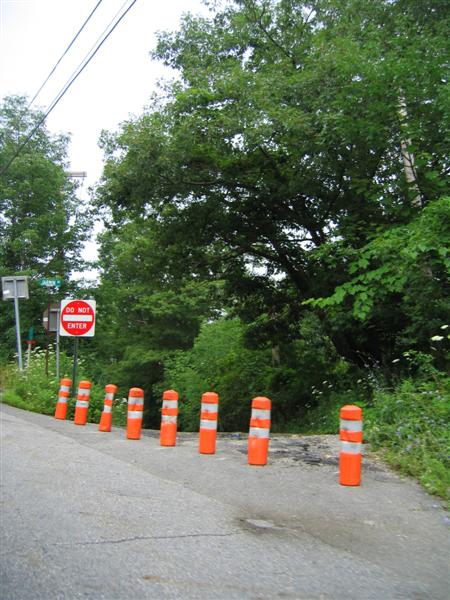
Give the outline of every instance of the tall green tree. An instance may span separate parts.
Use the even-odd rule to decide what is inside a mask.
[[[159,246],[154,235],[154,221],[143,218],[123,223],[118,227],[109,224],[101,236],[99,267],[101,275],[101,283],[95,292],[98,303],[98,328],[90,346],[96,377],[116,382],[124,391],[134,385],[145,389],[145,421],[147,425],[159,426],[160,418],[159,409],[161,397],[153,395],[153,385],[159,382],[163,376],[165,363],[176,351],[190,348],[199,332],[201,322],[214,316],[221,295],[220,284],[212,282],[199,281],[187,272],[172,278],[165,267],[167,256],[165,249]]]
[[[11,275],[21,272],[30,276],[31,298],[22,304],[23,317],[22,322],[24,331],[30,325],[40,325],[43,311],[48,301],[48,295],[38,287],[37,279],[44,277],[61,277],[64,281],[63,291],[68,289],[70,274],[75,270],[81,270],[85,264],[81,257],[81,251],[89,229],[87,217],[75,193],[75,185],[67,175],[67,146],[69,139],[64,135],[52,136],[43,125],[36,127],[42,117],[41,113],[28,108],[27,99],[23,97],[7,97],[1,102],[0,111],[0,269],[2,275]],[[2,356],[8,355],[13,348],[12,310],[8,303],[1,302],[2,330],[0,342]]]
[[[431,0],[419,3],[396,0],[241,0],[222,3],[212,19],[187,16],[178,32],[161,34],[154,56],[178,71],[179,78],[167,86],[142,117],[124,124],[118,134],[103,137],[107,163],[97,202],[108,208],[117,225],[138,218],[153,220],[156,244],[166,250],[165,270],[175,275],[188,270],[197,277],[225,279],[230,303],[250,325],[248,338],[270,340],[274,348],[299,335],[304,300],[329,296],[349,279],[348,261],[393,227],[407,227],[427,205],[436,202],[446,190],[449,152],[446,132],[449,110],[447,84],[449,4]],[[414,329],[414,310],[408,316],[402,296],[396,298],[396,319],[391,319],[392,307],[387,301],[375,323],[368,311],[362,321],[355,315],[325,323],[339,351],[356,360],[367,353],[376,361],[395,352],[395,341],[406,328]],[[438,285],[434,292],[442,296],[444,287]],[[444,310],[434,316],[444,319]]]

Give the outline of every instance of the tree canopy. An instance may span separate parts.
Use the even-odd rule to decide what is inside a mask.
[[[428,294],[444,298],[448,272],[444,254],[439,249],[431,260],[415,273],[414,291],[405,295],[402,276],[393,274],[394,284],[383,280],[383,273],[395,272],[397,256],[387,249],[406,236],[415,248],[418,238],[407,232],[409,224],[426,222],[421,213],[448,191],[448,37],[448,7],[438,1],[415,2],[372,0],[245,0],[213,4],[217,12],[210,19],[186,16],[178,32],[161,33],[154,56],[177,71],[179,77],[166,84],[141,118],[124,123],[119,132],[102,136],[107,161],[97,200],[118,228],[136,221],[155,242],[151,260],[161,260],[166,277],[181,281],[185,277],[225,281],[226,306],[248,322],[248,343],[268,342],[275,346],[299,336],[299,321],[313,303],[340,352],[356,361],[361,353],[391,360],[404,344],[426,344],[435,321],[449,319],[448,307],[444,301],[434,304],[432,321],[427,328],[425,314]],[[408,308],[407,296],[416,298],[424,290],[420,314],[422,336],[405,334],[414,330],[418,302]],[[353,293],[356,303],[331,313],[328,309]],[[353,275],[370,264],[379,270],[355,280]],[[445,244],[447,229],[439,223],[438,245]],[[448,214],[448,203],[442,202],[439,210]],[[379,247],[376,266],[371,258]]]
[[[48,301],[43,290],[38,287],[38,279],[45,277],[60,277],[64,282],[62,291],[68,292],[71,272],[84,269],[85,263],[81,257],[81,251],[88,234],[89,226],[86,213],[75,194],[75,186],[66,173],[68,136],[51,136],[44,126],[36,127],[42,117],[41,113],[28,108],[27,99],[22,97],[6,97],[0,107],[0,269],[2,276],[20,273],[29,275],[32,289],[31,299],[24,304],[23,328],[41,325],[43,308]],[[2,303],[2,354],[10,352],[14,349],[13,314],[8,303]]]

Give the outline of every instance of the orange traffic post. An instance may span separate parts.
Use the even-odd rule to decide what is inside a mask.
[[[89,404],[91,384],[89,381],[80,381],[79,383],[76,403],[74,420],[74,424],[81,425],[86,425],[87,419],[89,408]]]
[[[271,400],[265,397],[257,397],[252,400],[252,407],[248,443],[248,462],[250,465],[263,466],[267,464],[269,444],[269,439],[271,420]]]
[[[58,398],[55,411],[54,417],[57,419],[66,420],[68,398],[70,397],[70,389],[72,385],[72,380],[68,378],[63,378],[60,382],[60,386],[58,394]]]
[[[131,388],[129,391],[128,401],[127,422],[127,439],[139,440],[141,436],[142,424],[144,405],[144,391],[140,388]]]
[[[339,484],[346,486],[359,486],[361,482],[362,450],[362,442],[363,438],[362,427],[362,409],[354,405],[346,405],[341,408],[340,415],[340,430],[341,450],[339,460]]]
[[[219,397],[217,393],[211,392],[207,392],[202,395],[201,406],[200,426],[199,431],[199,453],[204,454],[214,454],[216,450],[217,424],[218,414],[218,407]]]
[[[178,400],[179,396],[177,392],[173,390],[167,390],[163,392],[162,414],[161,418],[160,437],[160,446],[175,446],[176,444],[177,425],[178,407]]]
[[[105,391],[104,406],[103,410],[99,424],[99,431],[106,432],[110,432],[112,424],[112,410],[114,395],[117,391],[117,386],[113,384],[107,384],[105,387]]]

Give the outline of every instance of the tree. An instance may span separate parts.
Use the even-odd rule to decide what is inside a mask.
[[[9,97],[4,99],[0,108],[0,193],[0,270],[4,276],[21,272],[31,276],[31,299],[24,304],[23,327],[40,324],[42,313],[48,301],[46,295],[37,285],[37,278],[57,276],[64,280],[62,291],[67,291],[71,272],[82,268],[84,264],[80,254],[89,229],[86,215],[75,195],[75,187],[66,174],[67,136],[51,136],[43,125],[35,129],[43,115],[27,107],[27,100],[22,97]],[[2,303],[3,334],[0,342],[2,357],[11,352],[12,323],[12,313],[6,303]]]
[[[214,315],[221,285],[197,280],[187,272],[173,279],[164,268],[164,262],[167,258],[165,249],[159,246],[153,233],[154,225],[153,220],[139,219],[122,224],[120,228],[108,227],[101,236],[100,261],[101,283],[96,292],[99,326],[87,352],[92,353],[96,366],[92,367],[98,379],[107,377],[126,389],[132,386],[144,387],[145,393],[145,425],[159,426],[160,416],[158,412],[160,397],[153,394],[152,386],[160,381],[163,376],[165,363],[176,351],[190,349],[199,331],[201,322]]]
[[[154,221],[154,237],[167,254],[164,270],[175,275],[187,270],[199,278],[219,278],[226,281],[230,304],[250,323],[253,339],[268,338],[274,347],[298,336],[304,300],[329,296],[349,279],[348,261],[393,227],[407,226],[426,205],[436,202],[445,190],[448,168],[446,75],[448,8],[434,0],[419,3],[396,0],[242,0],[226,3],[212,19],[186,17],[179,32],[162,34],[154,55],[179,72],[180,79],[168,85],[141,118],[125,123],[117,135],[103,136],[107,160],[104,181],[98,192],[98,203],[109,208],[116,224],[142,218]],[[361,323],[355,318],[326,323],[339,352],[357,360],[362,352],[377,357],[394,352],[394,341],[381,323],[391,309],[385,306],[378,322],[381,331],[374,341],[370,322]],[[414,179],[407,178],[402,158],[405,148],[414,159]],[[400,299],[396,337],[406,325]],[[420,189],[420,206],[413,203]]]

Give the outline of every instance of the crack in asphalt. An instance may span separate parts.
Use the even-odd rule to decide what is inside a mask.
[[[91,540],[78,542],[56,543],[52,546],[81,546],[90,545],[117,544],[145,540],[159,540],[182,539],[192,538],[211,537],[228,537],[243,534],[239,531],[232,531],[234,532],[222,533],[201,533],[193,534],[146,536],[135,536],[127,538],[122,538],[106,540],[99,540],[95,541]]]

